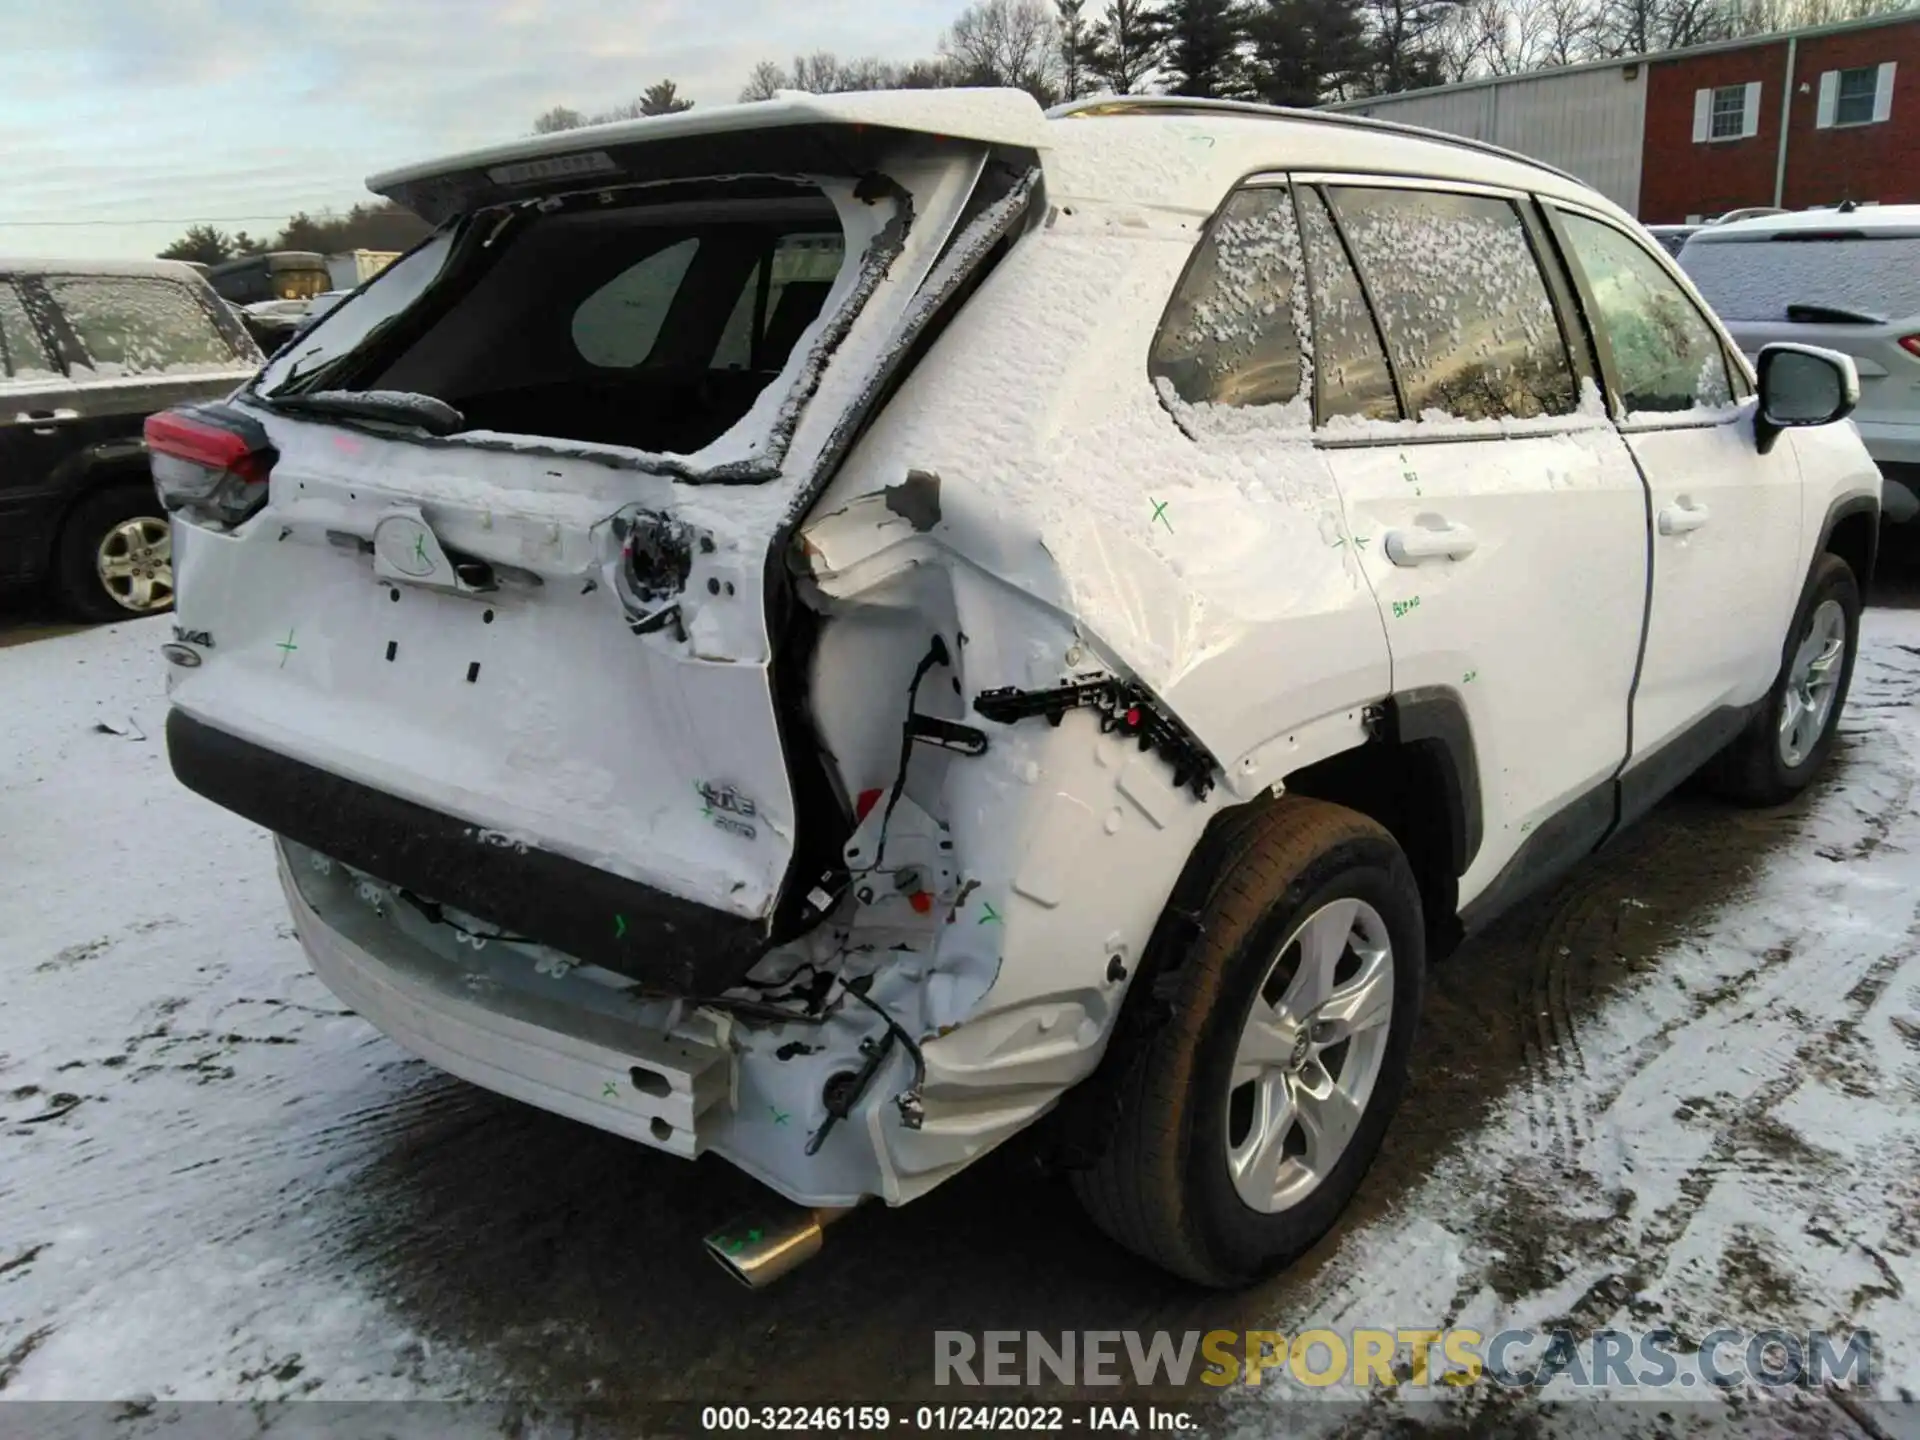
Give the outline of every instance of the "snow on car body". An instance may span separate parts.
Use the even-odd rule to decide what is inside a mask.
[[[1878,478],[1841,431],[1804,452],[1755,419],[1751,374],[1629,220],[1575,181],[1501,152],[1367,122],[1221,106],[1106,101],[1048,117],[1014,92],[782,98],[524,141],[373,181],[444,228],[284,351],[249,392],[156,438],[156,475],[182,523],[170,751],[185,783],[277,831],[296,924],[322,978],[404,1046],[473,1081],[686,1156],[714,1150],[805,1206],[911,1200],[1073,1095],[1055,1137],[1101,1222],[1138,1250],[1197,1278],[1235,1280],[1310,1244],[1359,1182],[1403,1082],[1428,937],[1442,945],[1579,857],[1728,742],[1778,721],[1782,652],[1817,551],[1839,545],[1865,579]],[[1635,407],[1611,349],[1589,343],[1561,252],[1575,223],[1636,247],[1697,328]],[[1180,1214],[1128,1220],[1117,1192],[1166,1174]],[[1818,765],[1846,682],[1838,671],[1808,746],[1774,788]],[[1805,370],[1843,412],[1845,365],[1797,354]],[[1438,370],[1405,347],[1443,336]]]

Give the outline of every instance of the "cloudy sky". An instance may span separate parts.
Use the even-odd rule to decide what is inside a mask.
[[[149,256],[197,220],[268,235],[293,211],[344,207],[365,196],[363,177],[387,167],[526,133],[535,115],[557,103],[588,110],[625,101],[664,76],[701,105],[732,102],[756,60],[818,49],[904,60],[929,53],[962,0],[41,0],[0,0],[0,256]]]

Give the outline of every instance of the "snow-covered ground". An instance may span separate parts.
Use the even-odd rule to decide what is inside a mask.
[[[1200,1298],[1143,1273],[1088,1234],[1050,1186],[986,1166],[903,1212],[848,1221],[816,1264],[767,1295],[737,1294],[691,1243],[719,1205],[747,1193],[720,1165],[683,1166],[439,1078],[349,1015],[312,978],[289,932],[262,832],[180,790],[164,759],[163,620],[0,648],[0,1399],[532,1397],[555,1405],[600,1395],[854,1399],[925,1386],[935,1327],[1473,1326],[1671,1326],[1693,1340],[1719,1326],[1872,1329],[1886,1397],[1920,1388],[1920,721],[1920,613],[1871,611],[1834,776],[1792,812],[1755,817],[1694,805],[1601,860],[1604,888],[1572,882],[1438,974],[1416,1091],[1351,1222],[1308,1264],[1248,1297]],[[1390,1422],[1618,1428],[1619,1415],[1477,1390],[1435,1417],[1377,1398],[1361,1418],[1323,1406],[1328,1424],[1370,1430]],[[1876,1433],[1819,1397],[1758,1412],[1817,1433]],[[1262,1390],[1220,1418],[1268,1434],[1284,1391]]]

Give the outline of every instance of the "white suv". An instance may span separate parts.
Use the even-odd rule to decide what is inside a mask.
[[[782,97],[538,138],[379,177],[373,187],[436,222],[435,236],[321,320],[230,401],[154,421],[155,476],[175,517],[179,592],[168,744],[182,782],[273,831],[298,934],[327,985],[405,1048],[481,1085],[685,1157],[716,1151],[796,1203],[708,1243],[755,1284],[816,1249],[823,1221],[868,1197],[911,1201],[1030,1125],[1114,1238],[1182,1276],[1232,1285],[1293,1258],[1331,1226],[1367,1169],[1404,1087],[1428,959],[1597,847],[1705,762],[1739,798],[1775,802],[1803,787],[1831,748],[1874,550],[1880,479],[1844,416],[1855,381],[1844,357],[1773,346],[1753,374],[1675,267],[1629,217],[1566,175],[1478,144],[1347,117],[1131,98],[1042,113],[1017,92]]]

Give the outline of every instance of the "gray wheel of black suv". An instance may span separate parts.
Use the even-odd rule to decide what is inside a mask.
[[[61,534],[56,580],[62,602],[80,618],[96,621],[126,620],[170,610],[174,599],[170,524],[150,484],[126,484],[99,492],[82,501],[68,517]]]

